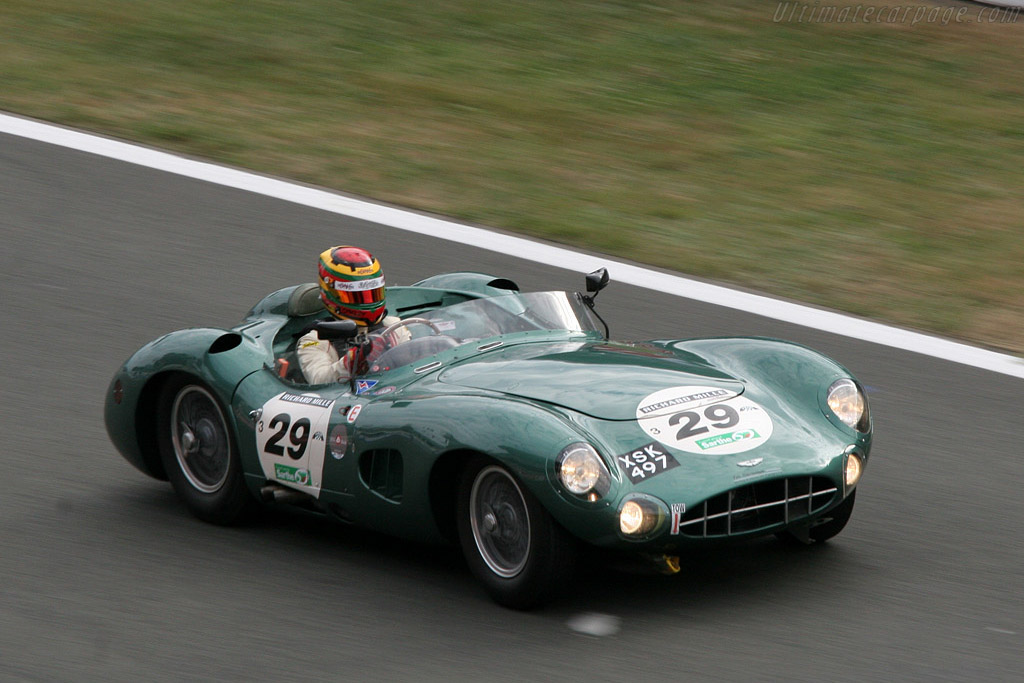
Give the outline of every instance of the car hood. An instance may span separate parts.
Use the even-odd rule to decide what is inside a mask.
[[[695,354],[651,344],[629,344],[610,342],[559,342],[522,344],[489,352],[456,365],[441,373],[437,380],[446,384],[499,392],[514,396],[556,404],[600,419],[617,420],[635,420],[639,403],[654,393],[673,388],[694,387],[725,390],[721,395],[722,399],[743,393],[743,383],[712,366],[707,360]]]

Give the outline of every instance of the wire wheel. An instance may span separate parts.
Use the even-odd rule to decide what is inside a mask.
[[[223,487],[228,477],[231,460],[231,445],[225,420],[217,401],[206,389],[195,385],[190,385],[181,389],[174,399],[169,416],[171,437],[174,454],[181,472],[192,486],[204,493],[215,493]]]
[[[513,578],[522,571],[530,556],[531,533],[530,519],[525,500],[519,486],[505,469],[492,465],[481,470],[474,479],[470,494],[470,521],[474,540],[481,557],[493,573],[503,578]]]

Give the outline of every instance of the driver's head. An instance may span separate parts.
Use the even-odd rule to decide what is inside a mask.
[[[362,326],[374,325],[385,317],[385,281],[379,262],[366,250],[351,246],[336,246],[326,250],[320,255],[318,267],[321,300],[334,317],[341,319],[350,319]]]

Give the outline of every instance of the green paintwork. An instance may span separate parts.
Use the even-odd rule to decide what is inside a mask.
[[[567,343],[522,345],[487,354],[474,363],[459,365],[443,372],[438,379],[444,383],[494,391],[563,406],[595,417],[613,420],[634,420],[636,405],[644,396],[654,391],[683,384],[701,384],[718,386],[742,392],[743,384],[718,371],[700,358],[684,352],[663,350],[656,355],[653,347],[637,353],[636,347],[619,344],[576,341]]]
[[[625,496],[639,492],[659,500],[664,508],[681,503],[691,510],[704,500],[744,484],[770,478],[827,476],[845,496],[841,478],[847,450],[853,448],[867,460],[872,436],[845,426],[825,405],[825,391],[834,380],[853,376],[841,366],[811,349],[783,341],[755,338],[659,340],[635,344],[608,342],[595,331],[543,330],[519,331],[458,346],[390,370],[373,372],[364,378],[377,383],[370,392],[357,396],[347,384],[310,386],[284,380],[273,371],[275,358],[290,358],[296,333],[324,313],[294,316],[297,288],[285,288],[260,300],[241,324],[229,330],[191,329],[168,334],[137,351],[116,374],[107,393],[105,417],[111,440],[128,461],[151,476],[164,477],[153,439],[156,399],[161,381],[171,373],[188,373],[209,385],[230,414],[247,483],[255,495],[267,483],[256,438],[263,405],[282,392],[311,393],[332,401],[326,440],[341,426],[347,436],[347,449],[340,458],[326,448],[317,506],[335,518],[411,539],[438,541],[451,537],[453,504],[460,461],[479,452],[505,464],[568,532],[591,544],[648,553],[670,552],[692,540],[668,533],[666,520],[644,541],[625,540],[618,531],[618,509]],[[689,385],[725,389],[757,404],[772,419],[772,438],[742,454],[691,453],[664,447],[679,465],[633,485],[616,463],[615,457],[653,442],[635,418],[638,402],[657,390]],[[423,315],[473,300],[509,294],[507,282],[477,273],[452,273],[388,291],[389,310],[404,317]],[[565,491],[558,480],[554,460],[562,449],[578,440],[591,443],[604,460],[612,480],[606,496],[589,503]],[[287,485],[298,463],[282,461],[280,484]],[[121,403],[114,403],[113,386],[119,380],[124,389]],[[351,425],[346,417],[355,405],[361,412]],[[374,476],[380,490],[372,490],[366,478]]]

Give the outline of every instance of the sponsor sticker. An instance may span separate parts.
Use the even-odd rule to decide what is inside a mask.
[[[682,386],[653,392],[638,403],[636,414],[639,426],[658,443],[690,453],[728,455],[748,451],[766,442],[772,435],[773,425],[770,415],[758,404],[732,390],[707,386]]]
[[[673,414],[679,411],[692,409],[729,399],[738,396],[738,392],[729,389],[701,386],[682,386],[661,390],[653,393],[641,400],[637,407],[636,414],[638,419]]]
[[[361,411],[363,405],[354,405],[348,412],[346,420],[349,424],[353,424],[356,420]]]
[[[279,481],[306,486],[310,484],[310,472],[306,469],[294,467],[277,463],[275,466],[275,476]]]
[[[301,395],[287,393],[283,393],[279,400],[286,402],[312,406],[329,409],[333,403],[333,399],[327,399],[314,395],[309,395],[305,394]]]
[[[653,442],[636,449],[616,456],[616,461],[622,471],[629,479],[634,484],[658,475],[668,470],[679,466],[678,462],[657,443]]]
[[[336,425],[331,432],[329,447],[333,458],[338,459],[342,459],[346,454],[348,443],[348,437],[347,428],[343,425]]]
[[[335,281],[334,285],[336,290],[343,291],[365,291],[378,288],[384,286],[384,277],[380,277],[359,281]]]
[[[721,434],[716,436],[703,439],[699,439],[695,442],[701,449],[705,450],[731,444],[743,440],[760,438],[755,430],[745,430],[726,434]]]
[[[367,392],[371,389],[378,384],[378,380],[356,380],[356,395],[361,395]]]
[[[680,533],[680,529],[682,518],[686,511],[686,507],[684,503],[672,503],[670,507],[671,515],[671,520],[670,535],[677,535]]]
[[[326,436],[334,401],[314,394],[299,394],[284,392],[267,401],[256,413],[258,421],[255,433],[256,447],[263,473],[267,479],[301,489],[318,498],[326,448]]]
[[[377,396],[384,395],[391,393],[397,390],[397,386],[385,386],[373,392],[373,395]]]

